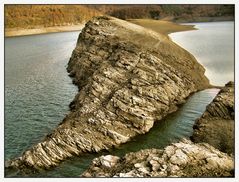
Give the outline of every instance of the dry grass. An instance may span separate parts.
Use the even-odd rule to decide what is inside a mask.
[[[46,27],[60,26],[75,25],[84,23],[90,19],[94,16],[102,15],[97,10],[88,8],[82,5],[5,5],[4,12],[5,10],[5,28],[17,28],[32,29]]]

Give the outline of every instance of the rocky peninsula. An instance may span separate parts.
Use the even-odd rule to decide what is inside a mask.
[[[199,90],[206,89],[209,85],[209,81],[204,75],[205,70],[195,59],[191,54],[174,43],[166,36],[125,21],[104,16],[95,18],[88,22],[80,34],[78,40],[75,50],[73,52],[67,69],[74,82],[78,87],[79,91],[70,105],[70,112],[53,132],[46,136],[44,140],[26,151],[19,157],[8,162],[7,166],[17,168],[46,169],[58,165],[60,161],[75,155],[79,155],[84,152],[97,152],[104,149],[107,150],[112,147],[126,142],[137,135],[147,133],[153,126],[154,122],[159,121],[164,117],[177,109],[178,105],[182,104],[189,95]],[[218,155],[224,155],[219,152]],[[202,145],[194,145],[197,147]]]

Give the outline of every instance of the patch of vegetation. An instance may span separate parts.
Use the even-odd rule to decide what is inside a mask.
[[[157,19],[162,19],[168,17],[169,17],[173,20],[194,20],[200,17],[220,17],[229,16],[234,17],[234,5],[182,5],[167,4],[163,5],[97,5],[99,6],[93,5],[87,5],[94,8],[106,14],[122,19],[140,19],[144,18]]]
[[[49,27],[54,26],[75,25],[80,24],[87,21],[93,17],[101,14],[100,12],[94,9],[91,9],[85,6],[81,5],[5,5],[5,28],[26,28]]]

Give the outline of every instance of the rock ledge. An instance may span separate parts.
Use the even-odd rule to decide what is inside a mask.
[[[219,151],[213,147],[208,144],[203,143],[194,144],[190,141],[186,139],[178,143],[174,143],[166,147],[162,150],[158,149],[148,149],[133,153],[127,153],[124,157],[120,158],[116,156],[102,156],[93,160],[90,166],[82,175],[82,177],[213,177],[234,176],[234,160],[226,154]],[[112,165],[105,165],[111,162],[114,164]],[[111,159],[109,162],[109,157]]]

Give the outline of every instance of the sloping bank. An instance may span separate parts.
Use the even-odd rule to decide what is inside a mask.
[[[192,138],[191,136],[192,141],[196,142],[196,143],[200,142],[204,142],[208,143],[223,152],[234,155],[234,148],[235,138],[234,134],[235,130],[235,123],[234,92],[234,82],[228,82],[220,91],[213,101],[208,105],[206,110],[202,116],[197,120],[194,126],[194,132]]]
[[[122,157],[108,155],[99,157],[94,159],[89,167],[82,175],[84,177],[144,177],[225,177],[234,176],[234,159],[233,155],[227,155],[229,154],[233,154],[234,148],[234,82],[229,82],[217,95],[213,101],[208,105],[206,110],[202,116],[197,121],[194,126],[194,132],[192,138],[196,143],[185,139],[183,141],[169,145],[162,150],[158,149],[147,149],[136,152],[129,153]],[[227,154],[222,152],[227,152]]]
[[[80,34],[77,44],[68,65],[68,71],[73,78],[73,82],[79,87],[79,92],[73,101],[70,105],[71,111],[55,130],[42,141],[23,153],[22,156],[9,162],[7,166],[21,168],[29,167],[33,169],[48,168],[55,166],[61,161],[74,155],[79,155],[84,152],[97,152],[104,149],[108,149],[116,145],[127,142],[134,136],[148,132],[153,126],[154,122],[159,120],[177,109],[177,105],[183,103],[188,96],[192,93],[210,86],[208,80],[204,75],[205,70],[195,59],[192,55],[171,41],[165,36],[131,23],[114,18],[102,17],[98,17],[88,22]]]

